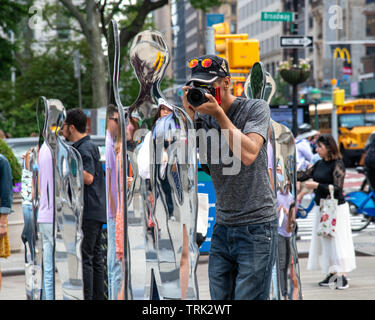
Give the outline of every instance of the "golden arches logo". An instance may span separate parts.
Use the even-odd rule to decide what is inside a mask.
[[[346,57],[347,63],[350,64],[351,62],[351,58],[349,52],[346,48],[342,48],[337,47],[334,51],[334,59],[336,59],[340,54],[340,58],[344,60],[345,60],[345,55]]]

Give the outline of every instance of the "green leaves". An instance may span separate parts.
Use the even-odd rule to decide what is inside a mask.
[[[200,9],[204,11],[205,12],[207,12],[209,8],[216,7],[217,7],[225,3],[227,1],[225,0],[204,0],[206,1],[198,0],[190,0],[191,5],[196,9]]]
[[[78,48],[82,56],[81,60],[82,66],[81,71],[82,103],[84,108],[92,108],[91,69],[88,57],[88,49],[86,43],[75,43],[64,41],[65,42],[51,43],[51,49],[45,53],[34,57],[27,62],[27,67],[24,73],[17,77],[14,89],[10,81],[0,81],[0,128],[7,132],[11,133],[13,137],[29,136],[33,132],[38,132],[36,118],[36,104],[40,96],[44,96],[47,98],[53,98],[61,100],[65,107],[68,109],[78,106],[78,89],[77,81],[74,77],[73,51]]]
[[[6,142],[1,139],[0,140],[0,154],[2,154],[6,157],[10,164],[12,171],[13,180],[13,184],[20,182],[21,182],[21,175],[22,173],[20,164],[14,154],[10,147],[8,146]]]

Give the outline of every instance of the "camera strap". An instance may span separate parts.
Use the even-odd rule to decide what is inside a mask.
[[[220,91],[220,87],[216,87],[215,90],[215,97],[219,105],[221,105],[221,98]]]

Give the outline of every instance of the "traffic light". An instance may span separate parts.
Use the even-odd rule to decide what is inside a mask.
[[[343,105],[345,100],[345,90],[341,89],[335,89],[333,93],[333,104],[337,106],[339,105]]]
[[[215,50],[218,56],[223,58],[226,59],[227,53],[226,40],[223,36],[226,35],[230,34],[229,24],[226,21],[222,23],[215,24],[211,27],[213,27],[215,31]],[[222,36],[223,37],[217,37],[218,35]]]
[[[255,39],[239,40],[228,40],[228,62],[231,69],[242,68],[251,68],[255,63],[260,61],[259,40]]]
[[[291,28],[292,28],[291,32],[294,34],[298,34],[298,14],[299,13],[295,12],[293,14],[293,22],[291,24]]]
[[[301,104],[305,104],[307,100],[306,99],[306,95],[305,94],[301,94],[300,96],[299,103]]]
[[[239,97],[243,96],[244,92],[244,82],[239,81],[235,81],[233,87],[233,95]]]

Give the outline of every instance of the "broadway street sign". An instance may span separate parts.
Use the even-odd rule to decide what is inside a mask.
[[[292,12],[261,12],[261,21],[275,21],[290,22],[294,21],[294,13]]]
[[[312,47],[313,45],[313,37],[307,36],[281,36],[280,39],[280,45],[281,47],[292,48],[299,48]]]

